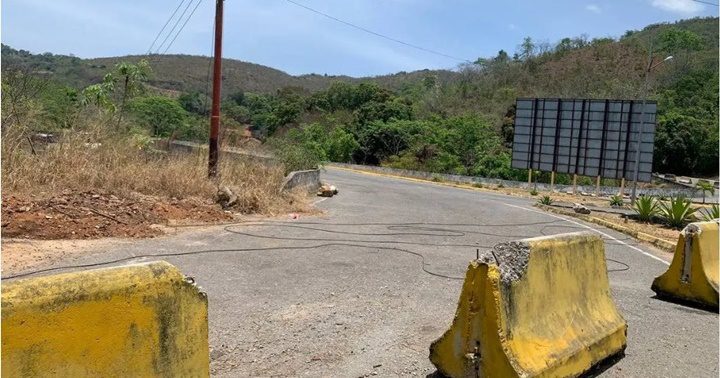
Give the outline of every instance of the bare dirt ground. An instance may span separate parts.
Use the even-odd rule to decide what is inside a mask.
[[[162,234],[162,230],[150,226],[158,224],[165,224],[173,220],[182,220],[196,222],[221,222],[233,219],[233,215],[221,209],[219,205],[194,199],[172,200],[161,200],[157,198],[137,195],[130,198],[120,198],[114,195],[96,191],[91,191],[78,193],[66,191],[60,195],[49,198],[22,198],[11,196],[2,198],[2,234],[3,238],[52,239],[92,239],[108,237],[127,237],[132,238],[156,236]]]

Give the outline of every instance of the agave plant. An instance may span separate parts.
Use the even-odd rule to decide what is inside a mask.
[[[553,201],[554,202],[552,198],[549,196],[546,195],[539,199],[538,203],[545,205],[552,205]]]
[[[652,217],[658,213],[658,203],[654,197],[650,196],[643,196],[638,197],[633,205],[633,209],[637,214],[638,220],[645,222],[650,221]]]
[[[661,214],[665,219],[668,224],[672,227],[679,228],[683,227],[687,223],[695,219],[693,214],[699,209],[691,207],[691,201],[682,196],[678,196],[670,199],[667,203],[661,202],[660,205]]]
[[[610,205],[613,206],[623,206],[624,204],[623,197],[619,195],[614,195],[610,197]]]
[[[712,221],[712,220],[720,218],[720,208],[717,204],[713,204],[711,208],[705,208],[702,212],[703,216],[703,220],[708,221]]]

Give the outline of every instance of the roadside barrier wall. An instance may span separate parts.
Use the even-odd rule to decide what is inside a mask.
[[[716,221],[691,223],[680,233],[672,262],[667,271],[654,280],[651,287],[659,296],[677,300],[693,302],[701,305],[718,308],[719,300],[718,294],[719,268],[718,261],[720,253],[718,243],[719,225]]]
[[[328,166],[334,166],[354,169],[420,179],[432,180],[438,178],[444,181],[472,184],[479,183],[485,185],[497,185],[501,184],[506,187],[519,188],[523,188],[529,190],[536,188],[540,191],[550,191],[550,185],[546,183],[534,183],[530,184],[526,182],[470,176],[436,173],[392,168],[386,167],[339,163],[332,163]],[[696,197],[698,192],[690,188],[637,188],[638,195],[642,195],[665,196],[672,197],[680,195],[690,198]],[[600,186],[600,194],[607,196],[619,194],[620,187],[614,187]],[[577,193],[596,193],[595,185],[587,186],[577,185]],[[572,191],[572,185],[555,184],[554,189],[559,192],[565,192]],[[627,195],[630,191],[627,187],[624,191]]]
[[[491,377],[540,377],[575,376],[582,374],[598,363],[614,356],[621,356],[625,349],[627,325],[610,297],[603,242],[598,236],[587,233],[574,233],[499,244],[469,264],[454,320],[449,330],[430,346],[430,359],[440,372],[451,377],[482,376]]]
[[[320,176],[320,172],[319,168],[314,170],[293,171],[288,174],[281,185],[281,191],[288,191],[298,187],[302,187],[308,191],[317,191],[321,185]]]
[[[13,377],[48,376],[78,377],[87,376],[125,377],[142,376],[209,377],[207,298],[194,284],[191,279],[184,277],[178,269],[165,261],[128,266],[108,268],[3,282],[2,299],[2,376]]]

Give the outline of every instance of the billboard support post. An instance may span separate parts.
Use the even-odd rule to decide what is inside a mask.
[[[573,192],[572,190],[573,195],[576,195],[577,193],[577,179],[578,175],[576,174],[574,174],[573,177]]]

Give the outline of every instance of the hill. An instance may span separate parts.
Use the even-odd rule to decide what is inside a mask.
[[[298,168],[319,160],[350,161],[432,171],[520,179],[525,173],[510,168],[510,146],[512,142],[515,98],[528,97],[638,99],[646,95],[643,90],[650,51],[654,62],[646,97],[658,101],[654,170],[679,174],[718,174],[718,18],[697,18],[670,23],[651,25],[616,38],[567,37],[552,45],[525,38],[514,54],[501,50],[496,56],[480,58],[453,71],[426,70],[363,78],[311,74],[295,76],[261,65],[226,59],[224,65],[223,127],[227,129],[251,127],[257,137],[290,141],[282,146]],[[56,89],[40,100],[44,119],[39,119],[40,127],[72,128],[77,111],[64,112],[78,104],[82,110],[89,103],[111,109],[111,113],[120,108],[117,124],[126,109],[135,125],[153,135],[206,140],[208,101],[203,93],[207,91],[210,63],[209,57],[178,55],[148,57],[154,72],[140,84],[163,90],[131,93],[131,101],[125,104],[126,90],[112,87],[124,75],[114,67],[120,61],[138,62],[140,56],[87,59],[49,54],[35,54],[2,46],[3,71],[25,66],[30,72],[53,78]],[[94,85],[91,91],[75,91],[56,87],[61,84],[79,88],[98,82],[110,71],[116,76],[107,87]],[[14,86],[3,77],[3,92]],[[671,54],[675,59],[657,65]]]
[[[125,56],[87,59],[49,53],[33,54],[24,50],[18,50],[6,45],[2,45],[2,59],[4,67],[26,67],[34,71],[50,74],[59,82],[77,88],[81,88],[101,81],[103,76],[118,63],[124,61],[134,63],[144,58],[150,62],[153,72],[147,84],[160,89],[182,92],[200,91],[205,92],[211,76],[211,58],[203,56],[179,55]],[[228,58],[223,58],[223,89],[225,93],[233,93],[239,91],[259,93],[273,93],[280,89],[288,87],[301,88],[309,93],[327,89],[334,80],[351,83],[375,82],[388,89],[397,90],[407,83],[417,80],[429,74],[437,76],[447,81],[456,74],[452,71],[440,70],[424,70],[408,73],[402,72],[384,76],[357,78],[342,76],[311,74],[294,76],[270,67]]]

